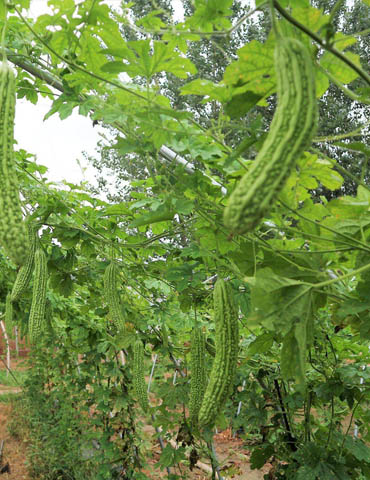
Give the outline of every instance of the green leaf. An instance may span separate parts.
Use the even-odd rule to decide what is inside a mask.
[[[0,3],[0,21],[4,21],[6,18],[7,13],[7,9],[5,0],[1,0]]]
[[[248,318],[248,324],[251,326],[258,326],[262,325],[271,330],[275,330],[277,333],[285,335],[290,331],[292,323],[301,317],[303,308],[301,299],[308,295],[310,287],[302,284],[302,282],[276,275],[270,268],[265,268],[258,271],[256,277],[245,278],[245,281],[251,285],[251,312]]]
[[[251,466],[252,469],[260,469],[264,466],[274,453],[274,449],[273,445],[269,444],[265,446],[260,448],[255,448],[252,453],[250,458]]]
[[[340,142],[336,142],[332,145],[336,145],[350,151],[355,151],[363,153],[369,157],[370,155],[370,148],[368,147],[364,144],[360,142],[352,142],[348,143]]]
[[[358,74],[349,66],[337,57],[329,52],[325,52],[320,61],[320,65],[327,70],[333,75],[337,78],[337,80],[346,85],[350,83],[358,77]],[[358,55],[351,52],[346,52],[345,55],[347,57],[354,63],[360,67],[361,65],[360,60]]]
[[[297,472],[295,479],[296,480],[317,480],[316,470],[315,466],[313,469],[311,466],[305,465],[301,466]]]
[[[100,71],[111,73],[120,73],[124,71],[125,71],[126,67],[123,63],[124,62],[116,61],[111,61],[102,65],[100,69],[102,70]]]
[[[247,351],[248,355],[252,355],[269,351],[273,344],[273,334],[267,333],[257,337],[248,347]]]
[[[246,92],[238,95],[233,96],[233,97],[225,106],[225,110],[226,114],[233,118],[239,118],[243,116],[250,110],[255,106],[262,97],[262,95],[247,90]]]
[[[172,210],[165,210],[163,211],[157,211],[146,213],[137,218],[130,223],[129,227],[133,228],[160,222],[172,220],[176,212]]]
[[[199,78],[187,83],[180,89],[181,95],[196,95],[205,97],[203,101],[204,102],[213,100],[217,100],[223,103],[229,99],[231,94],[230,88],[225,85],[221,82],[218,84],[209,80]]]
[[[126,62],[117,62],[117,61],[106,63],[101,67],[103,71],[115,72],[116,73],[125,72],[132,76],[140,75],[149,79],[155,74],[163,71],[167,71],[180,78],[185,78],[190,74],[194,75],[197,70],[194,64],[188,59],[182,56],[176,49],[176,45],[174,42],[166,43],[155,41],[151,44],[150,40],[138,40],[134,41],[129,41],[122,50],[113,51],[118,55],[123,57]]]
[[[300,322],[293,326],[290,332],[284,337],[281,355],[281,369],[283,377],[288,380],[295,379],[299,385],[303,385],[305,381],[306,345],[306,322]]]
[[[126,203],[119,203],[121,204],[117,204],[109,206],[99,211],[99,216],[112,216],[119,215],[117,216],[124,215],[128,215],[132,216],[132,213],[129,208],[128,208]]]
[[[342,219],[347,218],[353,218],[358,219],[362,215],[368,212],[370,204],[370,195],[365,196],[360,194],[355,197],[347,196],[339,197],[330,201],[327,205],[328,210],[334,215],[338,218]],[[363,191],[359,189],[359,193]]]
[[[185,452],[185,447],[174,448],[169,444],[167,444],[162,451],[159,459],[158,464],[162,469],[169,467],[182,461],[186,459]]]
[[[348,450],[349,454],[353,455],[358,461],[363,462],[370,464],[370,448],[364,442],[359,439],[355,439],[347,435],[344,444],[345,448]]]
[[[274,63],[274,42],[271,35],[265,43],[263,43],[253,40],[238,50],[238,60],[232,63],[226,68],[224,76],[224,83],[236,87],[241,87],[248,84],[248,90],[253,93],[262,97],[272,94],[276,89],[276,81]]]
[[[61,294],[62,296],[67,297],[71,295],[73,291],[73,281],[71,277],[71,274],[62,272],[56,272],[58,273],[54,273],[51,277],[51,285],[55,291]]]
[[[195,9],[193,16],[187,19],[186,25],[198,31],[211,32],[214,30],[226,30],[231,27],[231,23],[228,17],[232,15],[231,5],[232,7],[233,0],[198,0],[194,1]]]
[[[176,213],[186,215],[190,214],[193,211],[194,207],[194,203],[193,201],[186,198],[176,198],[172,203],[176,212]]]
[[[327,23],[329,17],[327,15],[323,15],[321,10],[316,8],[309,5],[309,1],[305,0],[306,5],[302,5],[303,2],[300,0],[294,0],[294,2],[290,1],[290,6],[295,7],[292,13],[293,16],[296,20],[305,25],[305,27],[315,32],[317,32],[321,27]],[[291,4],[294,3],[294,5]]]

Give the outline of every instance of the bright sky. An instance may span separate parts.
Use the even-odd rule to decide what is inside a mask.
[[[36,155],[37,162],[48,167],[47,178],[52,181],[60,181],[65,180],[76,183],[87,180],[93,183],[95,171],[86,161],[82,154],[83,150],[89,154],[94,154],[95,147],[99,138],[99,127],[93,127],[91,122],[88,118],[78,115],[77,111],[65,120],[61,121],[57,113],[44,122],[43,118],[51,106],[51,101],[40,97],[38,102],[35,106],[26,100],[17,100],[15,127],[15,137],[18,143],[18,147]],[[51,13],[46,0],[32,0],[29,12],[35,18],[44,13]],[[120,0],[106,0],[108,4],[112,5],[116,3],[121,4]],[[181,0],[175,0],[173,4],[181,6]],[[76,160],[80,161],[81,168]]]
[[[90,154],[94,154],[95,147],[99,139],[99,127],[93,127],[91,120],[78,114],[77,110],[69,117],[62,121],[57,113],[44,122],[43,118],[52,105],[50,100],[39,97],[39,102],[35,105],[26,100],[17,100],[15,126],[15,137],[18,143],[18,147],[26,150],[30,153],[35,154],[37,158],[37,162],[48,167],[47,179],[54,181],[60,181],[65,180],[76,183],[87,180],[93,183],[95,170],[88,165],[82,154],[83,150]],[[47,0],[32,0],[29,12],[34,18],[45,13],[51,13],[47,5]],[[78,160],[85,172],[81,168],[76,160]]]
[[[58,114],[54,115],[44,122],[43,118],[50,108],[52,102],[41,98],[36,106],[25,100],[17,100],[15,127],[15,137],[18,143],[18,147],[36,155],[38,163],[45,165],[49,170],[47,176],[49,180],[56,181],[66,180],[77,183],[82,180],[94,181],[94,170],[90,167],[84,173],[76,160],[80,162],[83,168],[87,168],[87,163],[81,152],[85,151],[93,155],[95,146],[99,138],[97,127],[93,128],[91,120],[76,113],[61,122]]]

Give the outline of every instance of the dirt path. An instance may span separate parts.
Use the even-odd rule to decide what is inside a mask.
[[[0,476],[1,480],[30,480],[25,463],[26,453],[26,449],[25,445],[22,441],[10,436],[7,429],[7,425],[11,415],[11,408],[10,404],[0,402],[0,441],[4,439],[3,466],[8,462],[10,467],[10,473],[5,473]],[[1,386],[0,391],[4,393],[18,393],[18,388],[5,387]]]
[[[222,475],[225,479],[242,480],[263,480],[265,474],[269,472],[271,465],[267,464],[263,469],[257,471],[250,468],[250,451],[245,449],[245,445],[242,440],[233,437],[229,429],[214,436],[214,441],[216,454],[221,466],[221,471]],[[166,470],[162,471],[155,465],[159,459],[161,451],[157,440],[153,440],[155,433],[154,428],[150,425],[146,425],[143,429],[148,440],[153,441],[152,453],[152,457],[148,460],[151,467],[150,471],[143,471],[147,476],[153,480],[159,480],[167,477]],[[185,466],[182,471],[187,472],[189,480],[209,480],[211,476],[209,472],[210,468],[209,461],[204,461],[203,466],[206,468],[195,467],[191,473]],[[171,473],[181,473],[178,469],[171,467]]]

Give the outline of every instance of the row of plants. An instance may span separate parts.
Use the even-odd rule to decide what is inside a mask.
[[[221,463],[214,453],[213,432],[230,427],[251,453],[251,468],[269,467],[265,478],[300,480],[365,479],[370,475],[369,450],[369,296],[370,249],[368,245],[370,196],[367,184],[367,123],[360,116],[356,129],[325,137],[318,115],[317,100],[327,94],[330,82],[367,112],[370,80],[357,54],[345,49],[361,43],[361,37],[335,30],[334,15],[343,2],[337,2],[330,16],[306,1],[258,2],[257,7],[272,25],[265,41],[254,40],[241,47],[218,83],[199,76],[179,87],[183,96],[196,95],[219,112],[217,122],[203,125],[189,109],[178,110],[164,94],[167,79],[187,79],[198,71],[187,55],[188,43],[229,38],[252,13],[248,12],[232,24],[232,2],[197,2],[183,21],[173,22],[166,9],[152,10],[132,23],[135,7],[110,8],[101,1],[71,2],[50,1],[52,12],[33,19],[26,17],[27,0],[1,4],[3,64],[0,72],[1,234],[1,294],[4,317],[10,334],[15,324],[32,345],[28,374],[12,430],[28,439],[30,472],[36,479],[147,478],[152,467],[142,425],[149,422],[156,430],[161,452],[158,464],[170,478],[185,478],[200,459],[210,462],[213,478],[236,474],[231,465]],[[81,114],[114,130],[114,140],[107,148],[144,168],[130,184],[123,198],[113,203],[94,194],[88,186],[69,183],[57,187],[47,180],[45,168],[23,149],[13,150],[15,95],[36,102],[38,94],[53,98],[51,111],[66,119],[76,106]],[[330,156],[331,145],[359,154],[359,179]],[[276,91],[277,105],[267,130],[261,112]],[[359,185],[353,195],[339,195],[346,174]],[[245,137],[232,148],[225,140],[228,131]],[[18,66],[16,79],[6,57]],[[128,31],[135,31],[139,38],[127,39]],[[121,82],[123,71],[131,81]]]

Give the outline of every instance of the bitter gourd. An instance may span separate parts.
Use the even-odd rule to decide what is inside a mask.
[[[9,336],[12,336],[13,322],[13,306],[11,300],[11,295],[9,292],[6,297],[5,308],[5,327],[6,331]]]
[[[144,412],[147,412],[149,408],[148,396],[144,373],[144,347],[142,341],[139,339],[137,339],[134,344],[133,351],[133,383],[134,391],[140,405]]]
[[[13,71],[7,62],[3,61],[0,65],[0,244],[12,260],[18,265],[23,265],[26,261],[28,250],[27,228],[23,219],[19,195],[19,185],[15,166],[13,145],[14,141],[15,92],[15,77]]]
[[[112,318],[113,323],[119,331],[123,331],[125,327],[125,321],[123,316],[120,302],[120,298],[118,293],[117,282],[117,277],[118,273],[116,264],[112,261],[108,266],[105,271],[104,280],[104,287],[105,297],[108,305],[110,317]]]
[[[191,359],[190,363],[191,373],[190,387],[189,408],[189,416],[192,426],[197,424],[199,410],[201,405],[206,385],[205,353],[205,339],[202,330],[198,326],[193,329],[191,337]]]
[[[297,161],[304,151],[310,145],[316,130],[317,120],[317,105],[315,91],[315,81],[311,56],[306,46],[296,39],[278,37],[276,43],[274,55],[277,80],[277,107],[267,136],[262,147],[248,172],[244,175],[231,195],[227,206],[224,212],[224,223],[233,233],[242,234],[253,230],[270,209],[289,176]]]
[[[205,346],[206,350],[209,354],[210,356],[215,357],[215,352],[216,354],[214,342],[212,338],[210,336],[206,341]]]
[[[214,312],[216,336],[215,346],[216,352],[211,371],[209,381],[202,402],[198,417],[199,427],[212,426],[220,410],[226,401],[232,387],[236,370],[237,362],[239,335],[237,310],[235,306],[230,286],[221,279],[218,279],[214,288]]]
[[[31,343],[35,344],[37,341],[42,331],[42,327],[45,317],[46,294],[47,288],[47,281],[48,277],[46,256],[42,249],[37,249],[35,253],[35,264],[33,286],[32,300],[29,318],[29,338]]]
[[[34,264],[34,259],[37,243],[37,239],[36,230],[34,226],[28,223],[27,225],[28,233],[28,238],[29,250],[25,264],[21,266],[17,275],[11,294],[11,301],[14,302],[18,300],[21,296],[28,286],[31,278]]]

